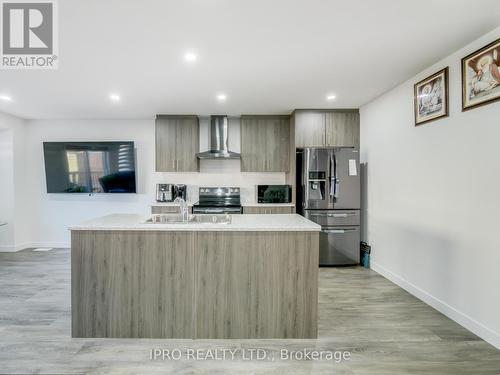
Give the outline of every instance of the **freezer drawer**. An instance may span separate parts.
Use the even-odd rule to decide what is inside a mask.
[[[360,258],[360,231],[359,226],[346,226],[344,227],[334,227],[322,228],[320,235],[320,254],[319,258],[320,266],[341,265],[354,265],[359,264]]]
[[[322,226],[342,226],[347,225],[356,226],[360,225],[360,210],[305,210],[305,217],[314,222]]]

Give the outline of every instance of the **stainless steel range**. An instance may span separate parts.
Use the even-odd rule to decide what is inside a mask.
[[[193,205],[193,213],[198,214],[242,214],[242,208],[240,198],[240,187],[199,187],[199,202]]]

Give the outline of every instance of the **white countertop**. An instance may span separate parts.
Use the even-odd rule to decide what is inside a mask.
[[[114,214],[86,221],[69,228],[71,230],[101,230],[134,231],[140,230],[151,231],[318,231],[322,230],[320,226],[305,218],[297,214],[276,214],[260,215],[256,214],[232,215],[232,222],[229,224],[206,224],[202,223],[168,224],[162,224],[144,223],[148,217],[136,214]]]

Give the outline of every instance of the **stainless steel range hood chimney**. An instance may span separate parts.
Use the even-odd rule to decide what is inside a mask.
[[[197,158],[202,159],[240,159],[240,154],[228,150],[228,117],[224,115],[210,116],[210,150],[196,154]]]

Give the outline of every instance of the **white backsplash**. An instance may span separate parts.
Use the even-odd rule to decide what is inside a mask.
[[[188,185],[188,201],[194,203],[198,201],[198,189],[200,186],[209,187],[226,186],[224,187],[240,187],[241,191],[241,199],[242,203],[254,203],[256,199],[255,185],[262,184],[285,184],[285,173],[240,173],[239,160],[215,161],[209,160],[201,161],[200,170],[203,170],[203,164],[208,162],[213,163],[218,163],[223,171],[213,172],[215,171],[208,172],[204,171],[199,173],[156,173],[157,183],[165,183],[184,184]],[[226,165],[231,163],[232,166]]]

